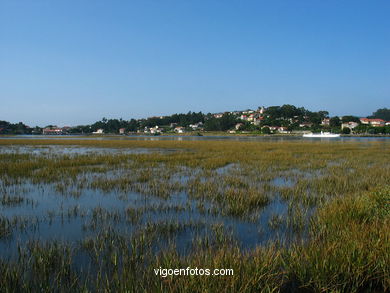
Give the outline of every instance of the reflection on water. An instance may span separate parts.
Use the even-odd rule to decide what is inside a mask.
[[[68,140],[66,139],[75,140],[95,140],[99,141],[106,140],[131,140],[154,141],[168,140],[183,141],[207,141],[211,140],[244,141],[270,141],[274,142],[293,141],[309,141],[316,142],[321,141],[325,142],[340,141],[377,141],[390,142],[390,137],[362,137],[354,136],[331,138],[305,138],[301,136],[280,136],[276,135],[264,136],[215,136],[209,135],[200,136],[182,135],[184,136],[176,135],[170,135],[152,136],[144,135],[114,136],[79,136],[75,135],[63,136],[29,135],[20,135],[16,136],[0,136],[0,139],[57,139]]]
[[[172,149],[160,149],[156,148],[152,149],[146,148],[106,148],[92,147],[70,146],[20,146],[16,145],[14,146],[0,146],[0,154],[20,154],[47,155],[72,155],[105,154],[137,154],[160,153],[170,153],[178,150]]]
[[[73,243],[78,243],[87,237],[95,237],[105,229],[113,229],[119,233],[131,236],[134,232],[151,225],[165,225],[173,223],[183,227],[172,234],[169,240],[174,241],[179,253],[188,253],[195,238],[207,235],[212,235],[216,226],[222,226],[225,231],[229,231],[234,239],[243,249],[252,249],[267,242],[277,240],[287,245],[295,240],[307,238],[307,230],[293,231],[286,221],[289,206],[289,202],[280,198],[277,194],[271,194],[269,204],[255,210],[244,217],[230,216],[219,212],[218,205],[205,199],[194,199],[185,192],[176,192],[165,198],[134,192],[125,192],[114,189],[109,191],[93,188],[87,184],[105,179],[114,179],[133,175],[125,170],[115,169],[102,172],[84,172],[78,175],[74,184],[62,190],[55,184],[20,181],[10,184],[0,180],[1,197],[8,199],[0,202],[0,214],[2,223],[13,223],[7,236],[0,239],[0,256],[8,258],[17,257],[18,246],[32,240],[47,241],[58,240]],[[59,158],[64,155],[115,154],[162,152],[171,152],[176,150],[165,150],[141,148],[127,149],[51,145],[49,146],[0,146],[0,154],[32,154],[36,156]],[[197,169],[192,169],[183,166],[168,180],[185,185],[199,173]],[[222,176],[232,172],[240,172],[240,166],[236,164],[228,164],[215,170],[216,175]],[[278,176],[270,183],[278,187],[292,186],[295,182]],[[162,248],[167,239],[161,238],[154,245]],[[275,219],[281,219],[281,222],[275,225]],[[76,182],[83,182],[83,187],[78,186]]]
[[[83,172],[73,181],[65,181],[59,183],[73,182],[74,186],[65,186],[61,192],[55,184],[27,181],[7,182],[0,180],[0,195],[4,200],[0,200],[0,225],[11,227],[3,230],[8,234],[0,237],[0,257],[7,258],[17,257],[18,245],[31,240],[41,240],[45,241],[58,240],[65,241],[73,244],[78,243],[88,237],[95,237],[103,231],[110,229],[129,237],[136,232],[154,225],[164,227],[172,224],[180,227],[168,235],[162,236],[154,243],[156,251],[165,247],[168,241],[174,241],[179,252],[184,254],[190,251],[195,238],[215,234],[215,228],[220,226],[231,233],[233,239],[244,249],[252,249],[259,245],[263,245],[271,241],[277,241],[284,245],[289,245],[294,242],[308,239],[308,228],[311,216],[316,209],[309,204],[305,207],[298,202],[292,202],[293,196],[289,200],[283,192],[298,185],[298,178],[306,180],[324,177],[323,170],[319,169],[306,171],[292,166],[287,170],[283,170],[264,181],[259,180],[258,184],[270,184],[267,189],[269,200],[262,207],[252,210],[243,216],[234,216],[221,213],[221,207],[209,198],[196,198],[184,191],[174,192],[166,197],[161,197],[116,189],[93,188],[91,183],[109,179],[132,177],[134,173],[118,168],[93,172]],[[178,150],[168,149],[153,149],[143,148],[127,149],[69,146],[13,146],[0,146],[0,154],[33,154],[37,156],[51,156],[101,154],[143,154],[155,152],[173,152]],[[303,140],[297,137],[204,137],[176,136],[138,137],[75,137],[78,139],[91,139],[106,140],[117,139],[162,140],[166,139],[183,140],[207,140],[280,141]],[[245,180],[240,181],[241,166],[237,163],[231,163],[215,169],[207,176],[214,176],[220,179],[225,175],[236,184],[246,184]],[[183,186],[198,176],[199,170],[182,166],[174,171],[166,180]],[[377,140],[386,143],[390,142],[389,138],[340,138],[335,141],[357,139],[364,142]],[[331,159],[325,166],[335,171],[344,161]],[[76,139],[73,137],[28,136],[32,139],[44,138],[55,139]],[[304,185],[299,194],[300,198],[307,189]],[[163,165],[159,176],[167,172]],[[77,186],[77,182],[82,182],[84,187]],[[209,181],[215,185],[218,181]],[[348,172],[355,171],[348,167]],[[206,178],[199,178],[201,183]],[[152,173],[152,167],[147,172]],[[161,184],[156,187],[161,190]]]
[[[84,189],[76,196],[69,195],[57,192],[54,185],[25,183],[17,187],[3,188],[3,192],[11,194],[19,194],[23,191],[24,202],[11,206],[0,205],[0,212],[2,219],[15,220],[20,224],[15,226],[10,236],[0,239],[0,249],[3,258],[17,255],[17,244],[22,244],[30,240],[59,240],[74,243],[82,240],[86,237],[93,237],[109,227],[113,228],[118,232],[131,235],[133,231],[151,224],[168,223],[178,223],[189,226],[185,229],[177,232],[175,238],[180,239],[176,244],[181,254],[189,250],[195,237],[211,233],[214,225],[223,224],[224,228],[230,231],[243,249],[251,249],[272,240],[278,240],[287,243],[303,235],[295,235],[285,223],[276,228],[269,225],[270,221],[273,216],[285,217],[288,210],[288,203],[277,197],[268,205],[254,212],[251,219],[245,219],[221,215],[217,213],[207,212],[216,208],[212,202],[202,201],[201,207],[197,200],[188,197],[185,192],[175,193],[167,199],[130,192],[125,193],[111,192],[89,189]],[[132,213],[139,213],[135,221]]]

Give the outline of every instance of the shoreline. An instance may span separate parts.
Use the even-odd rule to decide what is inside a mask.
[[[109,133],[105,134],[68,134],[54,135],[32,134],[0,134],[0,138],[13,137],[73,137],[71,136],[80,137],[139,137],[302,137],[303,133],[276,134],[269,134],[247,133],[238,133],[214,132],[200,132],[201,136],[196,133],[164,133],[159,135],[155,135],[142,133],[132,133],[124,135],[120,134],[113,134]],[[371,134],[340,134],[340,137],[354,137],[358,138],[371,137],[382,138],[390,137],[390,135],[386,135],[380,134],[381,135]]]

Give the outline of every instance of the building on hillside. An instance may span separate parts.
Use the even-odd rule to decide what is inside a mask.
[[[264,114],[265,110],[266,109],[262,106],[263,107],[259,107],[257,111],[258,113],[263,114]]]
[[[251,113],[253,114],[249,114],[247,118],[247,121],[252,122],[253,122],[255,118],[255,114]]]
[[[120,128],[119,130],[119,134],[123,135],[124,133],[125,135],[125,130],[127,129],[124,128]]]
[[[264,116],[255,116],[254,120],[251,122],[253,125],[259,126],[264,118],[262,117]]]
[[[329,126],[330,124],[330,119],[328,118],[324,118],[321,123],[321,125],[325,126]]]
[[[380,127],[385,126],[386,122],[384,120],[380,119],[370,119],[370,125],[371,125],[375,127]]]
[[[352,122],[353,121],[349,122],[346,122],[341,124],[341,129],[348,128],[352,130],[358,126],[359,124],[356,122]]]
[[[364,118],[360,118],[360,121],[362,124],[369,125],[376,127],[386,126],[386,122],[384,120],[380,119],[374,119]]]
[[[199,123],[191,124],[189,126],[190,128],[195,131],[196,130],[201,130],[203,127],[203,123],[201,122],[197,122]]]
[[[312,127],[313,124],[310,122],[301,122],[303,123],[299,124],[299,127],[303,128],[306,127]]]
[[[288,128],[283,126],[265,126],[263,127],[267,127],[273,132],[284,133],[282,134],[291,133],[288,130]]]

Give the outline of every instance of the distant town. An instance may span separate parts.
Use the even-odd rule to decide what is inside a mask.
[[[14,124],[4,121],[0,121],[0,134],[62,135],[72,135],[81,134],[90,135],[117,134],[123,135],[134,134],[154,135],[167,134],[196,134],[201,135],[205,132],[223,132],[231,134],[249,133],[258,134],[297,134],[301,133],[326,131],[334,133],[351,134],[390,135],[390,109],[385,108],[379,109],[370,116],[366,117],[359,117],[351,115],[329,117],[329,111],[312,112],[302,107],[297,107],[293,105],[284,105],[282,106],[260,107],[253,109],[215,113],[189,112],[185,114],[175,114],[168,116],[160,116],[141,119],[109,119],[105,118],[90,125],[66,126],[48,125],[44,127],[34,127],[28,126],[21,122]]]

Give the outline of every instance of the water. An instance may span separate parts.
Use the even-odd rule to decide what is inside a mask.
[[[281,177],[277,177],[272,180],[271,181],[271,185],[279,187],[293,187],[295,185],[295,181],[289,178]]]
[[[66,140],[95,140],[99,141],[106,140],[131,140],[154,141],[168,140],[181,141],[222,141],[262,141],[279,142],[298,141],[319,142],[317,141],[326,142],[339,142],[358,141],[365,142],[378,141],[390,143],[390,136],[382,137],[377,136],[373,137],[367,136],[368,137],[360,136],[343,136],[335,138],[305,138],[301,136],[284,136],[280,135],[260,136],[220,136],[206,135],[202,136],[182,135],[168,135],[152,136],[144,135],[114,136],[88,136],[68,135],[64,136],[26,135],[17,135],[13,136],[0,136],[0,139],[48,139],[59,140],[57,139]]]
[[[287,221],[291,216],[291,203],[272,190],[268,204],[242,217],[220,214],[220,208],[216,203],[203,199],[199,200],[192,198],[185,192],[176,192],[165,198],[134,192],[121,192],[116,189],[109,191],[93,189],[87,185],[81,189],[76,183],[84,179],[89,182],[103,178],[114,179],[119,176],[132,176],[122,170],[110,170],[102,173],[83,173],[73,186],[71,185],[63,192],[58,191],[55,184],[34,184],[28,181],[8,186],[0,180],[0,195],[20,196],[25,200],[11,204],[0,204],[0,216],[11,221],[17,219],[16,223],[12,228],[12,233],[7,237],[0,238],[0,258],[15,258],[17,254],[17,245],[22,245],[31,240],[47,241],[58,240],[73,244],[76,244],[89,237],[95,237],[104,230],[111,229],[120,234],[130,236],[151,224],[160,225],[175,223],[182,225],[183,229],[175,230],[172,235],[163,235],[155,244],[156,251],[165,247],[170,240],[175,243],[179,253],[185,254],[191,251],[192,242],[196,237],[215,234],[213,227],[220,225],[225,231],[229,232],[243,250],[249,250],[272,241],[279,241],[286,245],[302,240],[308,239],[307,225],[315,207],[303,214],[305,224],[301,231],[294,231]],[[172,152],[178,150],[166,150],[142,148],[132,149],[124,149],[52,145],[50,146],[0,146],[0,154],[26,153],[38,156],[52,156],[97,154],[124,154],[162,152]],[[292,168],[272,179],[269,184],[277,188],[292,188],[296,183],[296,178],[285,174],[295,174],[297,178],[314,178],[324,175],[319,171],[307,172]],[[186,185],[200,170],[191,170],[187,167],[177,168],[170,181]],[[272,141],[303,140],[297,137],[217,137],[218,140]],[[164,139],[203,140],[216,139],[211,137],[167,136],[157,137],[119,137],[119,139],[163,140]],[[240,171],[238,164],[228,164],[213,171],[219,176],[231,175]],[[390,142],[389,138],[340,138],[335,141],[359,140],[363,142],[380,141],[385,144]],[[44,137],[46,139],[74,139],[75,137]],[[78,139],[118,139],[109,137],[89,138],[76,137]],[[342,162],[330,161],[329,166],[336,166]],[[32,139],[44,138],[37,136],[28,136]]]
[[[160,153],[169,153],[178,151],[173,149],[160,149],[138,148],[106,148],[92,147],[70,146],[21,146],[16,145],[12,146],[0,146],[0,154],[21,154],[44,155],[44,156],[51,155],[72,155],[111,154],[137,154]]]
[[[149,195],[143,195],[136,192],[104,191],[88,187],[80,188],[77,184],[68,186],[65,190],[59,191],[54,184],[41,183],[35,184],[26,180],[9,186],[0,180],[1,193],[11,198],[15,196],[22,197],[22,201],[9,204],[0,204],[0,216],[16,223],[12,228],[11,236],[0,238],[0,258],[17,258],[18,245],[23,245],[29,241],[50,241],[57,240],[75,244],[89,237],[95,237],[106,229],[113,229],[118,233],[131,236],[135,232],[151,224],[179,223],[185,227],[155,244],[158,247],[164,247],[165,241],[173,241],[182,255],[190,252],[193,240],[197,237],[214,234],[213,227],[220,224],[225,231],[229,232],[242,249],[251,249],[277,239],[283,241],[290,242],[291,234],[286,224],[276,228],[269,225],[270,219],[276,214],[284,218],[287,214],[288,203],[276,198],[268,205],[255,211],[248,217],[237,217],[221,215],[216,204],[203,199],[197,200],[192,198],[185,192],[172,193],[167,199]],[[81,155],[101,153],[113,154],[134,153],[149,153],[157,150],[143,149],[121,149],[69,146],[0,146],[0,153],[6,154],[15,153],[26,153],[46,157],[50,156],[59,157],[66,155]],[[114,179],[120,176],[132,176],[123,170],[111,170],[101,173],[82,173],[76,178],[79,182],[83,180],[87,182],[98,181],[102,178]],[[192,170],[183,166],[171,177],[170,181],[185,184],[198,174],[199,170]],[[215,170],[216,174],[223,175],[232,171],[237,172],[239,165],[229,164]],[[281,186],[286,181],[276,178],[273,183]]]
[[[151,196],[147,196],[132,192],[123,193],[86,189],[81,191],[79,196],[75,197],[65,195],[56,191],[54,185],[49,184],[39,185],[26,183],[13,190],[18,194],[24,189],[23,196],[28,203],[24,202],[11,206],[0,205],[0,212],[1,216],[8,219],[19,218],[19,222],[28,224],[22,228],[14,227],[11,236],[0,240],[0,254],[3,258],[16,257],[17,253],[17,244],[22,244],[30,240],[49,241],[58,240],[70,243],[76,243],[88,237],[94,237],[103,230],[111,227],[117,232],[131,235],[133,231],[152,223],[179,223],[184,225],[191,223],[190,227],[175,234],[176,244],[180,253],[188,252],[194,238],[212,232],[211,227],[218,224],[222,224],[226,230],[231,231],[243,249],[252,249],[269,241],[277,239],[280,235],[288,233],[285,225],[279,229],[271,229],[268,224],[270,217],[276,213],[282,216],[287,214],[287,203],[277,199],[267,206],[255,212],[259,217],[254,221],[204,212],[198,208],[198,201],[190,198],[185,192],[176,193],[167,199]],[[133,223],[126,214],[129,208],[140,211],[140,217]],[[213,203],[203,201],[203,205],[206,209],[214,207]]]

